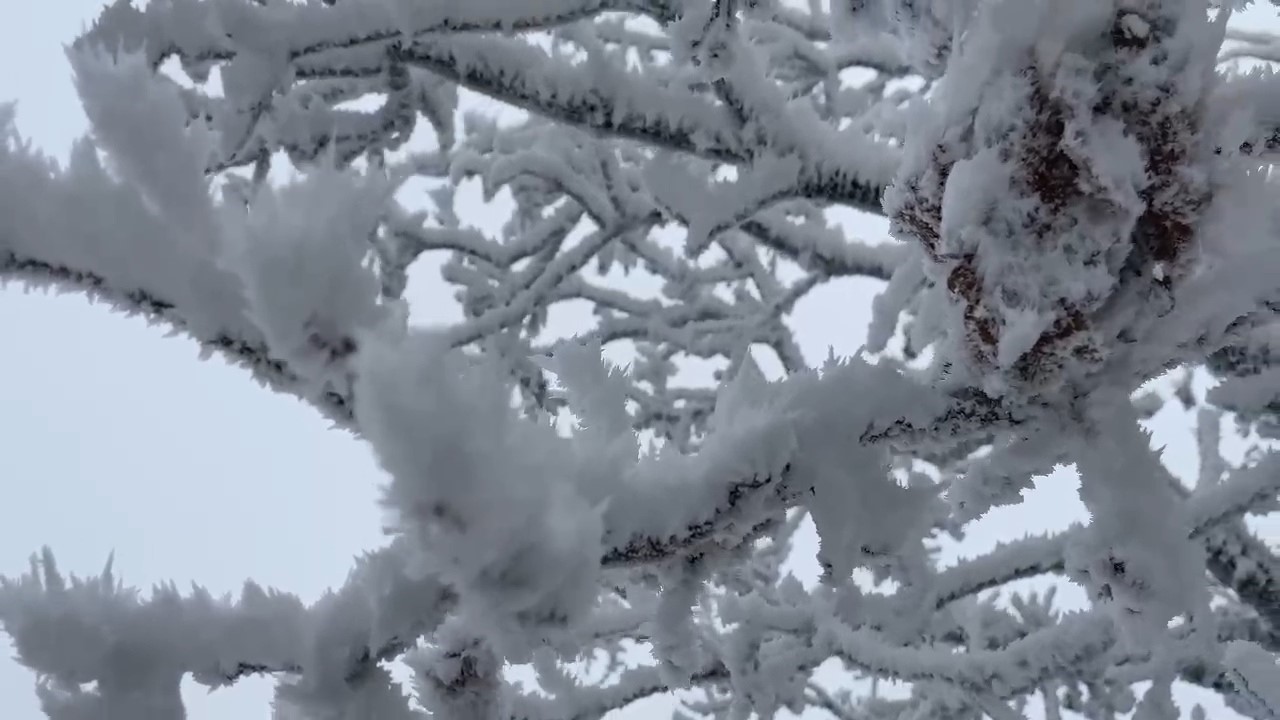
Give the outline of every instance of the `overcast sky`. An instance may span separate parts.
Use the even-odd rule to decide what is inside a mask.
[[[118,576],[138,588],[173,579],[181,587],[197,581],[216,593],[237,592],[245,577],[294,592],[309,600],[343,581],[356,552],[383,544],[375,498],[381,475],[366,449],[294,399],[269,393],[218,360],[200,363],[194,343],[90,304],[82,297],[30,294],[14,286],[0,291],[0,325],[6,341],[0,359],[4,406],[0,418],[5,513],[0,522],[0,575],[24,572],[30,553],[49,543],[67,572],[96,573],[114,550]],[[95,14],[102,0],[6,0],[6,21],[0,24],[0,100],[17,99],[19,129],[38,146],[60,158],[86,127],[61,50]],[[864,305],[873,289],[869,283],[850,282],[823,288],[800,305],[794,322],[807,355],[816,362],[832,344],[839,353],[850,353],[863,342],[866,316],[849,308]],[[976,527],[964,550],[968,554],[1032,530],[1060,528],[1082,517],[1072,478],[1064,472],[1045,480],[1022,509],[994,514]],[[208,696],[194,684],[187,696],[192,720],[268,718],[269,682],[254,679]],[[30,673],[15,663],[0,658],[0,716],[14,720],[41,720]],[[1157,440],[1169,444],[1166,455],[1183,473],[1195,468],[1195,453],[1186,440],[1186,416],[1169,411],[1156,422]],[[863,220],[853,229],[869,237],[884,231],[881,223]],[[653,717],[653,706],[626,714],[631,718]],[[1267,19],[1270,9],[1250,19]]]

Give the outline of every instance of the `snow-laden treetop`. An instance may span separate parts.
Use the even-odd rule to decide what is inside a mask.
[[[695,688],[688,711],[732,719],[815,706],[838,718],[1020,718],[1035,694],[1045,714],[1109,718],[1134,706],[1133,684],[1151,680],[1136,717],[1173,718],[1172,682],[1199,683],[1253,718],[1280,715],[1280,561],[1240,518],[1275,506],[1280,460],[1262,451],[1237,468],[1219,455],[1222,412],[1261,432],[1274,428],[1280,392],[1275,315],[1280,305],[1280,204],[1270,170],[1280,148],[1280,40],[1231,25],[1236,3],[1176,0],[153,0],[142,8],[118,0],[67,51],[93,132],[60,168],[23,143],[0,115],[0,277],[87,295],[186,334],[276,391],[294,394],[369,444],[383,468],[391,543],[359,559],[348,583],[313,605],[248,582],[239,601],[162,587],[145,597],[102,575],[64,579],[48,550],[0,589],[0,621],[39,680],[50,718],[180,718],[183,675],[214,688],[258,672],[279,675],[275,715],[287,720],[591,718],[668,689]],[[1016,504],[1037,477],[1073,463],[1091,522],[942,567],[937,550],[995,506]],[[864,351],[810,368],[787,321],[796,302],[826,282],[854,276],[880,282]],[[1204,366],[1220,379],[1201,408],[1199,481],[1188,489],[1164,466],[1140,423],[1164,400],[1139,388],[1170,370]],[[1089,591],[1092,609],[1062,614],[1047,596],[1016,592],[1000,603],[982,592],[1041,574],[1062,574]],[[899,698],[841,696],[811,681],[815,669],[834,658],[854,676],[907,682]],[[794,531],[808,517],[819,533],[822,585],[808,590],[782,570]],[[408,306],[409,286],[445,282],[458,307]],[[891,239],[850,237],[850,211],[887,217]],[[570,342],[554,333],[552,314],[587,305],[592,310]],[[680,381],[692,359],[715,367],[715,388]],[[522,663],[537,671],[537,691],[510,683],[504,669]],[[403,659],[414,675],[412,698],[392,681],[387,665]],[[605,678],[589,678],[574,661],[604,657]],[[832,307],[833,338],[859,308]],[[488,215],[462,199],[478,179]],[[623,661],[635,645],[651,650],[651,664]],[[782,372],[770,381],[752,355]]]

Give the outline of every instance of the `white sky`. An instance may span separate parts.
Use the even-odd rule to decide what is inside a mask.
[[[6,343],[0,354],[3,406],[0,428],[7,512],[0,521],[0,574],[17,575],[26,569],[29,554],[48,543],[67,572],[97,573],[112,550],[124,582],[142,588],[170,579],[184,586],[196,580],[216,593],[237,592],[245,577],[297,593],[308,601],[343,581],[356,552],[382,544],[375,498],[381,475],[365,448],[340,431],[330,430],[313,410],[288,397],[271,394],[220,361],[198,362],[195,344],[90,304],[78,296],[28,295],[16,287],[0,290],[0,324]],[[18,99],[18,127],[35,145],[60,158],[86,127],[61,50],[97,12],[102,0],[0,0],[6,12],[0,27],[0,101]],[[807,356],[817,362],[831,344],[839,354],[853,352],[864,338],[870,283],[851,282],[822,288],[799,306],[794,322]],[[1064,474],[1047,479],[1022,509],[994,514],[974,528],[964,552],[977,553],[997,540],[1064,526],[1081,517],[1072,479]],[[186,695],[192,720],[268,718],[269,681],[252,680],[208,696],[196,686]],[[0,658],[0,716],[14,720],[41,720],[30,673],[14,662]],[[1166,457],[1183,473],[1195,469],[1195,453],[1185,432],[1186,417],[1170,411],[1157,424],[1157,441],[1168,443]],[[1275,26],[1273,9],[1251,12],[1250,26]],[[626,713],[630,719],[666,716],[653,705]],[[862,224],[859,232],[883,233],[881,224]]]

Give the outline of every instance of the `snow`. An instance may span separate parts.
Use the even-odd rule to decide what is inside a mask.
[[[1272,414],[1277,211],[1265,152],[1277,105],[1271,75],[1218,72],[1226,13],[1211,19],[1207,3],[853,1],[809,5],[571,0],[355,3],[158,0],[140,10],[118,1],[68,53],[92,130],[63,169],[24,144],[0,114],[0,268],[3,279],[78,292],[163,324],[248,367],[261,382],[309,402],[365,443],[381,469],[387,545],[359,559],[348,581],[313,604],[247,582],[238,601],[162,585],[146,596],[119,583],[110,566],[91,579],[65,578],[47,550],[25,575],[0,582],[0,621],[38,680],[50,717],[181,717],[182,676],[216,688],[257,672],[278,676],[274,713],[283,719],[595,717],[671,688],[699,691],[686,707],[734,719],[821,707],[848,715],[1021,717],[1030,694],[1081,691],[1102,716],[1130,710],[1133,684],[1150,681],[1134,717],[1172,718],[1174,678],[1223,663],[1240,689],[1233,701],[1278,713],[1274,658],[1247,641],[1271,558],[1240,518],[1273,509],[1280,473],[1261,445],[1245,465],[1224,458],[1219,411],[1247,424]],[[1187,491],[1153,443],[1131,395],[1167,369],[1211,360],[1223,381],[1202,399],[1200,484]],[[991,510],[1016,506],[1040,478],[1072,465],[1089,522],[1011,542],[945,567],[938,552]],[[823,283],[855,276],[878,283],[865,347],[816,365],[795,339],[793,307]],[[904,699],[857,703],[809,687],[820,666],[835,659],[853,676],[909,683]],[[433,254],[459,321],[424,326],[406,296],[417,261]],[[1087,606],[1071,612],[1015,589],[1005,604],[983,593],[1058,574],[1089,592]],[[808,588],[783,572],[801,524],[811,520],[823,582]],[[893,240],[855,240],[829,212],[837,207],[886,215]],[[487,218],[466,218],[460,195],[474,178]],[[572,665],[605,655],[606,681],[584,682]],[[455,120],[467,92],[485,96],[497,109]],[[512,666],[530,664],[541,680],[532,691],[510,681]],[[567,330],[556,314],[575,303],[589,327]],[[190,87],[155,69],[177,55]],[[624,641],[645,646],[641,664],[624,659]],[[413,672],[408,693],[383,664]],[[293,176],[275,179],[270,164],[286,161]],[[776,357],[768,380],[754,353]],[[846,68],[871,74],[854,88]]]
[[[1255,643],[1244,641],[1233,641],[1227,645],[1225,663],[1234,674],[1233,681],[1242,692],[1258,701],[1274,715],[1280,707],[1280,668],[1274,655],[1264,650]]]

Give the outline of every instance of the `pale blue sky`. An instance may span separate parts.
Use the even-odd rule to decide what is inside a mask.
[[[8,512],[0,523],[0,573],[20,574],[30,553],[48,542],[69,572],[96,573],[113,549],[124,581],[142,588],[172,578],[181,588],[196,580],[216,592],[237,592],[245,577],[293,591],[310,600],[344,580],[354,554],[382,543],[375,500],[379,472],[366,449],[343,432],[330,430],[314,411],[291,398],[268,393],[222,361],[199,362],[194,342],[172,337],[138,319],[114,315],[78,296],[52,296],[11,287],[0,293],[0,325],[7,339],[0,363],[6,401],[0,421]],[[0,38],[0,99],[17,98],[20,129],[38,146],[59,157],[86,128],[62,49],[98,11],[100,0],[8,1]],[[192,684],[191,719],[268,718],[269,682],[260,679],[208,696]],[[40,720],[30,672],[6,659],[0,661],[0,716],[21,720]]]
[[[50,543],[65,570],[85,574],[99,571],[109,552],[115,551],[117,571],[127,583],[145,588],[159,581],[200,582],[215,592],[236,592],[246,577],[312,598],[344,579],[354,554],[382,543],[375,500],[380,474],[365,447],[326,425],[316,413],[291,398],[270,394],[219,360],[199,363],[194,343],[92,305],[79,296],[28,295],[15,286],[0,291],[0,325],[6,341],[0,360],[5,405],[0,415],[0,451],[4,452],[6,514],[0,522],[0,574],[24,572],[29,553]],[[5,0],[6,22],[0,25],[0,100],[18,99],[18,127],[38,146],[59,157],[86,127],[61,50],[96,13],[100,0]],[[865,306],[872,285],[854,282],[822,289],[799,307],[795,323],[807,354],[816,360],[830,343],[840,352],[852,352],[864,337],[865,315],[848,309]],[[966,548],[971,552],[1033,529],[1058,528],[1080,517],[1072,480],[1064,475],[1051,478],[1021,510],[1001,513],[979,524]],[[267,718],[268,681],[256,680],[207,696],[198,688],[188,695],[192,720]],[[6,659],[0,659],[0,716],[17,720],[40,720],[29,671]],[[1182,432],[1186,417],[1170,413],[1157,429],[1172,461],[1184,471],[1195,467],[1195,455]],[[879,224],[863,223],[861,233],[884,232]],[[654,717],[638,710],[628,717]]]

